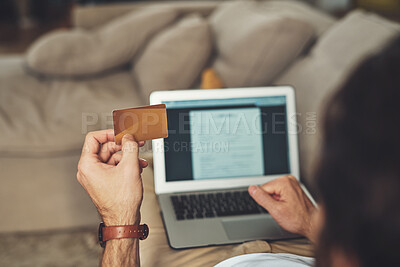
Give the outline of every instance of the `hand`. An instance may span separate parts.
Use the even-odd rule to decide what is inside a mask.
[[[141,177],[142,168],[147,167],[148,163],[144,160],[138,158],[139,146],[143,146],[144,142],[136,143],[131,135],[125,135],[122,140],[122,146],[114,144],[114,134],[113,130],[106,130],[88,133],[86,137],[78,167],[77,179],[88,193],[101,216],[106,226],[117,225],[131,225],[140,223],[140,207],[143,197],[143,189]]]
[[[317,210],[301,188],[299,183],[294,177],[289,175],[290,176],[281,177],[260,186],[249,186],[249,193],[258,204],[265,208],[281,227],[290,232],[305,236],[314,242],[315,240],[315,230],[313,224],[313,216]]]

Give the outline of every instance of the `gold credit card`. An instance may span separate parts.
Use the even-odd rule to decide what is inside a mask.
[[[121,145],[122,138],[126,134],[131,134],[136,141],[142,141],[168,137],[166,108],[165,104],[157,104],[159,105],[154,105],[132,108],[117,110],[113,110],[113,118],[115,141],[116,145]]]

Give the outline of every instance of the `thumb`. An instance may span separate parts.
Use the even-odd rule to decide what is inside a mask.
[[[272,197],[272,196],[258,186],[254,185],[253,185],[249,187],[248,191],[252,198],[261,206],[267,210],[276,202]]]
[[[139,147],[138,143],[134,140],[133,136],[129,134],[127,134],[123,136],[122,141],[122,158],[120,162],[120,163],[124,164],[128,163],[129,164],[134,164],[134,166],[138,166],[139,162]]]

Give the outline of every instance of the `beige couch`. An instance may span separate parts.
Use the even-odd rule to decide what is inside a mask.
[[[0,224],[0,232],[45,230],[98,225],[98,217],[93,205],[75,179],[76,167],[85,133],[91,130],[111,127],[110,114],[111,109],[145,104],[144,100],[139,96],[143,93],[132,77],[131,72],[126,66],[98,76],[74,78],[51,78],[35,75],[26,70],[24,54],[17,56],[1,56],[0,61],[0,131],[2,135],[0,142],[0,213],[2,217]],[[262,1],[260,5],[260,12],[271,13],[286,17],[304,21],[314,29],[316,41],[271,82],[264,85],[279,84],[290,84],[296,88],[297,100],[301,130],[299,136],[300,144],[301,166],[304,177],[309,177],[313,159],[318,143],[319,132],[316,127],[320,123],[322,116],[320,111],[329,94],[340,86],[353,69],[368,55],[377,51],[399,32],[399,25],[388,21],[378,16],[357,11],[338,21],[331,17],[301,3],[289,1]],[[181,15],[195,11],[207,18],[221,2],[207,1],[187,1],[189,2],[146,3],[80,7],[75,7],[73,19],[76,27],[90,29],[96,28],[134,9],[139,11],[149,5],[156,5],[175,8]]]

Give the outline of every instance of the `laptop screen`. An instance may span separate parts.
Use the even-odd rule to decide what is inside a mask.
[[[222,99],[214,99],[171,101],[162,101],[166,103],[169,133],[169,137],[164,140],[166,182],[208,179],[218,179],[240,177],[251,177],[290,173],[286,104],[286,96],[267,96],[261,97]]]

